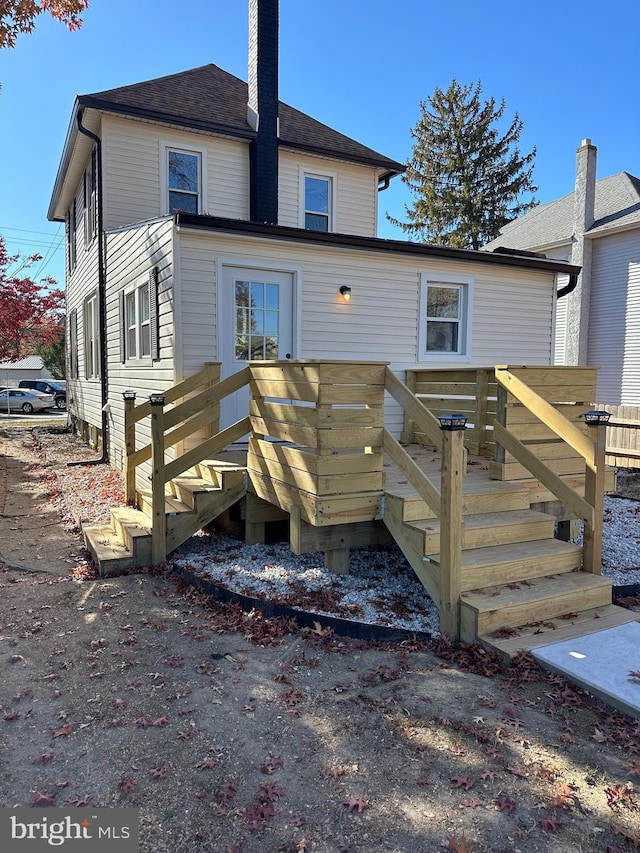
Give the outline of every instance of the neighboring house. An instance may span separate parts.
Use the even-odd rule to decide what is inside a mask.
[[[576,289],[564,300],[559,300],[556,320],[554,361],[558,364],[588,364],[600,367],[598,383],[598,403],[610,405],[638,405],[640,401],[640,179],[624,172],[596,181],[596,147],[586,138],[577,151],[576,183],[574,192],[556,201],[541,205],[503,228],[499,237],[487,245],[484,249],[529,250],[580,265],[582,269]]]
[[[578,269],[557,261],[470,251],[376,238],[378,195],[403,166],[278,101],[278,0],[250,0],[249,85],[213,65],[76,99],[49,210],[49,219],[66,222],[67,274],[68,407],[79,428],[93,441],[106,434],[109,456],[119,465],[123,446],[123,390],[135,389],[140,397],[164,389],[199,370],[207,362],[220,362],[225,377],[250,359],[323,359],[386,360],[399,375],[410,366],[479,366],[499,363],[550,364],[552,356],[552,331],[558,275],[575,275]],[[246,415],[246,399],[239,399],[221,413],[224,424]],[[391,429],[401,431],[400,412],[391,415]],[[340,293],[344,287],[351,288],[348,303]]]
[[[0,386],[17,386],[20,380],[25,380],[52,379],[51,373],[43,367],[43,363],[41,357],[37,355],[32,355],[14,362],[4,362],[0,363]]]

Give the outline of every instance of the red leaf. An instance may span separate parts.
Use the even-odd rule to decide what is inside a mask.
[[[38,791],[34,791],[34,799],[30,806],[35,807],[51,807],[55,806],[54,798],[48,795],[42,793]]]
[[[464,788],[465,791],[470,789],[476,783],[477,779],[470,779],[466,776],[455,775],[449,778],[452,783],[453,783],[455,788]]]
[[[68,724],[53,732],[53,737],[55,738],[63,736],[68,736],[75,728],[73,724]]]
[[[460,841],[456,841],[453,837],[449,837],[446,849],[455,853],[474,853],[475,849],[475,843],[468,842],[464,833],[463,832]]]
[[[362,798],[353,796],[343,803],[347,809],[347,812],[350,813],[355,810],[359,813],[363,811],[369,805],[368,801]]]
[[[562,823],[557,817],[553,816],[547,816],[542,819],[540,823],[544,832],[557,833]]]
[[[497,807],[500,812],[507,811],[510,816],[516,811],[517,806],[516,802],[511,799],[507,797],[503,797],[495,800],[495,802]]]

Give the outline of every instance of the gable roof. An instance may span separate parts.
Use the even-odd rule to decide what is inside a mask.
[[[83,106],[190,128],[228,135],[249,140],[257,136],[247,121],[248,84],[212,63],[197,68],[135,84],[79,97],[78,104]],[[338,132],[283,102],[279,102],[280,142],[284,146],[383,168],[395,174],[404,170],[403,165]]]
[[[508,247],[514,249],[537,249],[571,242],[574,219],[574,191],[559,200],[540,205],[502,228],[499,237],[484,246],[484,250],[491,251],[498,247]],[[595,221],[586,234],[595,236],[640,224],[640,180],[627,172],[622,172],[596,182],[595,205]]]

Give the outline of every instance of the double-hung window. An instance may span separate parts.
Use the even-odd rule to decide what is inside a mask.
[[[67,215],[67,226],[66,230],[67,244],[67,253],[68,273],[73,272],[76,266],[76,207],[77,209],[76,199],[74,198]]]
[[[94,239],[97,233],[97,150],[94,146],[89,162],[89,166],[85,172],[84,179],[84,218],[85,246],[89,246]]]
[[[419,344],[419,360],[440,359],[466,357],[470,356],[470,315],[473,281],[465,277],[456,277],[424,274],[421,280]]]
[[[100,378],[100,345],[98,299],[96,291],[94,293],[85,299],[84,306],[84,342],[85,376],[88,379]]]
[[[179,211],[195,214],[202,212],[201,196],[202,192],[202,157],[200,153],[172,148],[166,148],[167,161],[166,163],[167,173],[168,213]]]
[[[127,292],[124,296],[125,351],[126,360],[150,359],[151,353],[150,290],[149,281],[145,280],[142,284]]]
[[[328,232],[333,230],[334,206],[333,196],[334,192],[334,180],[333,176],[314,174],[304,174],[302,188],[304,204],[304,218],[303,227],[309,230]]]

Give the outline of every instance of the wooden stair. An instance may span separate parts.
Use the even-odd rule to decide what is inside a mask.
[[[245,495],[245,466],[218,460],[209,460],[199,464],[189,471],[167,484],[165,501],[167,554],[172,552],[195,533],[216,518]],[[137,490],[138,509],[122,507],[111,508],[109,524],[82,526],[86,546],[101,575],[116,574],[132,568],[151,565],[152,517],[151,490]]]
[[[530,508],[530,490],[527,485],[488,480],[481,482],[464,479],[460,624],[460,637],[464,642],[481,644],[489,650],[509,659],[522,650],[534,648],[636,620],[634,614],[611,603],[612,581],[581,571],[582,547],[553,538],[555,518]],[[385,494],[385,523],[434,601],[439,604],[440,525],[418,496],[404,491]]]

